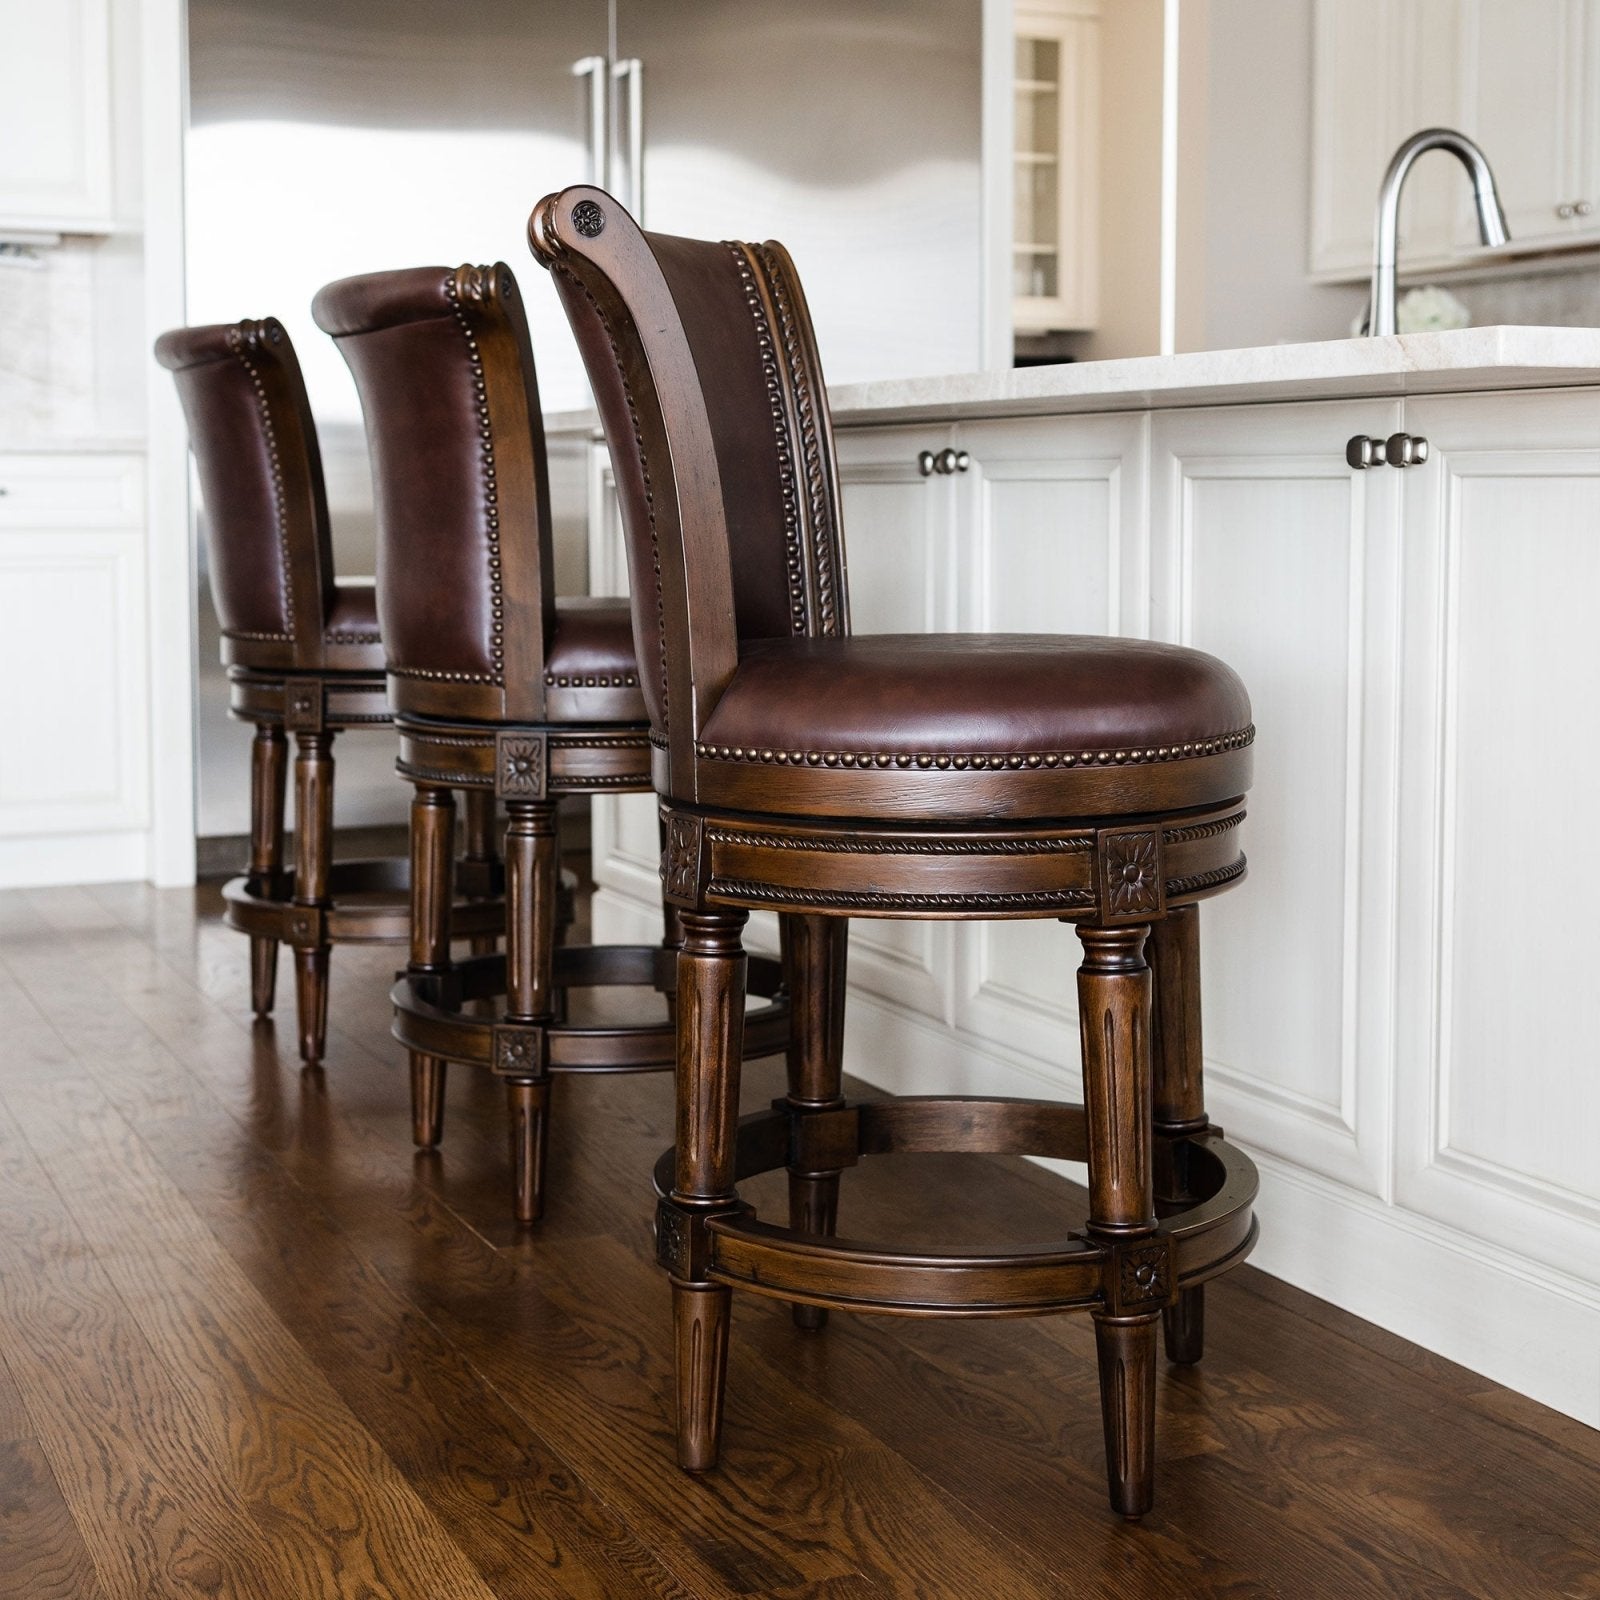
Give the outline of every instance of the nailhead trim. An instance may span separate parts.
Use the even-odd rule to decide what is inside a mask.
[[[457,681],[488,681],[498,686],[504,684],[504,605],[499,524],[500,520],[492,428],[481,351],[461,303],[455,272],[445,276],[444,293],[465,341],[472,378],[480,444],[483,507],[488,537],[492,623],[491,628],[491,672],[486,678],[480,674],[429,674]],[[475,299],[485,299],[494,276],[491,268],[480,267],[467,287]]]
[[[629,688],[638,686],[639,681],[637,673],[627,673],[584,675],[559,675],[547,672],[543,678],[547,686],[565,688]]]
[[[1036,753],[903,753],[791,751],[757,747],[733,747],[696,743],[696,755],[703,759],[770,764],[856,768],[892,768],[1002,770],[1142,764],[1207,756],[1242,748],[1253,742],[1254,727],[1214,738],[1171,746],[1116,750]]]
[[[376,631],[329,631],[324,634],[324,642],[331,644],[381,644],[382,640],[381,634]]]
[[[229,347],[248,377],[254,392],[268,454],[275,526],[279,547],[285,611],[292,624],[295,613],[292,564],[288,538],[281,458],[272,412],[260,372],[248,353],[248,347],[259,344],[263,338],[263,323],[251,322],[230,328],[227,337]],[[233,633],[231,637],[280,642],[293,642],[292,630],[271,633]]]
[[[1077,890],[1001,893],[906,894],[798,889],[743,880],[712,879],[707,888],[708,896],[766,903],[808,905],[887,910],[891,909],[938,911],[968,907],[995,910],[1018,909],[1076,909],[1096,905],[1096,896],[1093,890]]]
[[[877,839],[866,837],[840,839],[739,832],[711,827],[705,836],[713,843],[774,849],[849,854],[985,856],[989,855],[1037,855],[1093,853],[1097,845],[1093,834],[1021,839]]]
[[[808,631],[808,611],[800,513],[794,457],[772,329],[764,310],[745,247],[736,241],[723,242],[736,264],[747,305],[751,312],[776,449],[784,529],[785,550],[784,554],[792,634],[805,635]]]
[[[493,674],[478,672],[462,672],[402,667],[390,663],[385,670],[390,677],[451,682],[499,684],[502,680]]]

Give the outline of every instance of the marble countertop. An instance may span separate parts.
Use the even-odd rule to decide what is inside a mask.
[[[1600,329],[1498,326],[1449,331],[1087,362],[936,377],[885,380],[829,388],[834,422],[845,426],[915,421],[1136,410],[1259,402],[1589,385],[1600,385]]]

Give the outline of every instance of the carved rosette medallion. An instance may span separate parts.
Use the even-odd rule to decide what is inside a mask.
[[[1101,832],[1099,844],[1099,868],[1102,922],[1110,924],[1146,921],[1164,914],[1164,886],[1159,829],[1132,829]]]
[[[585,238],[596,238],[604,229],[606,219],[602,208],[595,201],[585,199],[579,202],[574,207],[572,213],[572,223],[577,232]]]
[[[658,1264],[680,1279],[686,1279],[689,1274],[689,1241],[686,1217],[666,1200],[658,1202],[656,1221],[656,1257]]]
[[[493,1038],[493,1070],[500,1075],[517,1078],[542,1077],[546,1071],[543,1029],[535,1025],[500,1024],[495,1028]]]
[[[662,869],[664,892],[667,898],[691,906],[697,903],[699,897],[702,850],[702,826],[699,818],[674,813],[669,817]]]
[[[1175,1293],[1174,1265],[1170,1239],[1156,1238],[1144,1242],[1117,1247],[1112,1268],[1111,1294],[1112,1310],[1118,1315],[1135,1313],[1171,1303]]]
[[[546,768],[544,740],[535,736],[501,734],[497,742],[496,765],[496,795],[508,799],[542,799],[545,795]]]
[[[287,692],[285,702],[285,725],[289,730],[297,732],[320,732],[323,725],[323,699],[321,683],[299,683],[291,686]]]

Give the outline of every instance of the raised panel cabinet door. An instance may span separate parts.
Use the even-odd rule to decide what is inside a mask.
[[[1600,195],[1581,192],[1586,179],[1582,151],[1583,129],[1593,113],[1585,103],[1600,87],[1588,77],[1585,46],[1588,0],[1462,0],[1465,95],[1464,130],[1480,143],[1493,167],[1513,241],[1520,243],[1542,239],[1559,240],[1595,227]],[[1476,249],[1479,240],[1468,186],[1462,185],[1457,203],[1456,242],[1459,249]]]
[[[1382,437],[1400,426],[1398,404],[1360,401],[1165,413],[1152,419],[1152,588],[1155,635],[1212,652],[1239,670],[1251,694],[1258,737],[1244,846],[1251,868],[1245,884],[1201,907],[1207,1096],[1210,1111],[1250,1145],[1376,1194],[1385,1191],[1391,1073],[1390,982],[1394,722],[1397,714],[1398,506],[1401,474],[1395,469],[1352,470],[1345,462],[1345,442],[1356,433]]]
[[[1600,942],[1589,889],[1600,869],[1593,800],[1600,777],[1593,722],[1600,695],[1600,652],[1595,648],[1594,603],[1600,581],[1600,390],[1438,398],[1406,402],[1406,431],[1428,437],[1431,457],[1405,481],[1406,711],[1401,748],[1403,817],[1398,1025],[1401,1054],[1396,1195],[1403,1204],[1483,1240],[1534,1256],[1556,1271],[1600,1286],[1600,1170],[1593,1157],[1600,1102],[1595,1043],[1600,1037]]]
[[[955,440],[969,465],[955,476],[958,559],[958,624],[964,631],[1145,636],[1148,632],[1147,418],[1141,414],[969,422],[958,427]],[[1077,1090],[1076,942],[1070,929],[1052,920],[958,924],[952,931],[958,955],[957,1025],[1038,1062],[1040,1074],[1059,1092]]]
[[[112,209],[108,0],[52,0],[47,4],[9,4],[0,27],[0,226],[20,230],[99,232],[109,228]]]
[[[837,438],[852,634],[949,632],[956,625],[954,517],[957,473],[929,466],[954,445],[951,430],[934,425],[902,428],[840,427]],[[938,1020],[948,1018],[950,933],[947,923],[851,919],[849,973],[852,985]],[[889,1048],[915,1051],[909,1034]]]

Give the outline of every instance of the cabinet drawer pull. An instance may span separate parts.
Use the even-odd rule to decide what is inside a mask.
[[[948,447],[939,453],[936,463],[936,470],[946,475],[967,471],[970,465],[970,454],[966,451]]]
[[[1351,469],[1362,470],[1384,464],[1385,459],[1383,442],[1364,435],[1356,435],[1347,442],[1345,458]]]
[[[1426,438],[1398,432],[1388,438],[1383,446],[1384,456],[1389,465],[1399,468],[1421,465],[1427,461],[1429,454],[1429,445]]]
[[[1559,220],[1569,220],[1576,214],[1577,208],[1573,203],[1564,202],[1556,206],[1555,212]]]
[[[932,476],[936,469],[936,459],[932,451],[924,450],[917,455],[917,463],[919,474],[924,477]]]

